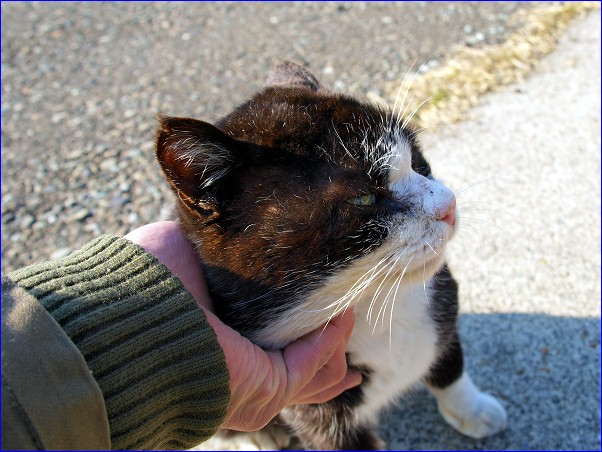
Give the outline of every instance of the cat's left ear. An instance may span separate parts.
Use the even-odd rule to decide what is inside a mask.
[[[268,76],[265,83],[265,87],[273,87],[275,86],[293,88],[304,88],[313,91],[319,90],[320,86],[318,81],[308,70],[297,64],[288,61],[284,61],[275,67]]]
[[[240,143],[211,124],[196,119],[159,116],[159,127],[156,140],[156,156],[162,169],[173,188],[185,204],[194,209],[209,212],[215,211],[215,206],[211,197],[207,195],[209,189],[230,172],[233,167],[238,163],[237,153]]]

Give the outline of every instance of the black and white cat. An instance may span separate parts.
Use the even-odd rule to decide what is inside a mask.
[[[292,63],[283,63],[269,75],[265,88],[214,126],[194,119],[161,117],[157,140],[157,158],[176,195],[179,220],[198,250],[218,316],[224,321],[264,348],[281,347],[314,329],[351,306],[357,319],[348,350],[348,363],[362,370],[364,382],[326,404],[289,407],[280,415],[307,449],[376,449],[385,446],[375,433],[379,411],[418,382],[423,382],[436,397],[440,411],[448,423],[464,434],[478,439],[505,429],[507,413],[495,398],[478,390],[463,369],[463,355],[457,331],[457,285],[444,262],[444,249],[459,225],[454,194],[432,175],[410,124],[396,113],[323,89],[312,74]]]

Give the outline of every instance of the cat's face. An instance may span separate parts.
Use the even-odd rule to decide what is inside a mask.
[[[455,230],[455,197],[445,186],[432,178],[429,166],[421,153],[413,130],[390,112],[320,88],[312,75],[293,65],[284,64],[271,75],[266,88],[214,126],[193,119],[161,118],[157,141],[157,157],[177,196],[180,220],[199,251],[218,311],[239,329],[258,328],[272,316],[303,305],[309,294],[327,284],[341,286],[340,291],[356,290],[370,279],[370,284],[403,274],[422,281],[432,275],[442,263],[443,249]],[[238,322],[236,310],[255,310],[250,321]],[[332,307],[326,316],[357,300],[350,298]]]

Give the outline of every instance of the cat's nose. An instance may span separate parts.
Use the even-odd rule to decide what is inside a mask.
[[[445,222],[452,226],[455,224],[456,218],[456,198],[452,195],[451,200],[447,202],[445,206],[439,210],[438,210],[436,218],[437,219]]]

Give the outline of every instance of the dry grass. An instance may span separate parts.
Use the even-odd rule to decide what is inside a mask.
[[[518,25],[518,31],[512,33],[501,45],[488,45],[478,49],[458,46],[439,67],[417,75],[411,86],[412,99],[405,102],[409,105],[404,108],[407,113],[411,112],[426,99],[431,99],[421,107],[413,120],[421,126],[432,129],[440,124],[454,122],[462,119],[469,108],[476,105],[480,96],[502,86],[518,82],[531,72],[539,60],[555,48],[558,38],[572,21],[592,10],[601,8],[599,2],[577,2],[542,7],[517,13],[509,20]],[[385,88],[383,98],[373,98],[373,100],[393,105],[402,80],[389,83]],[[401,98],[412,78],[408,76],[401,86]]]

